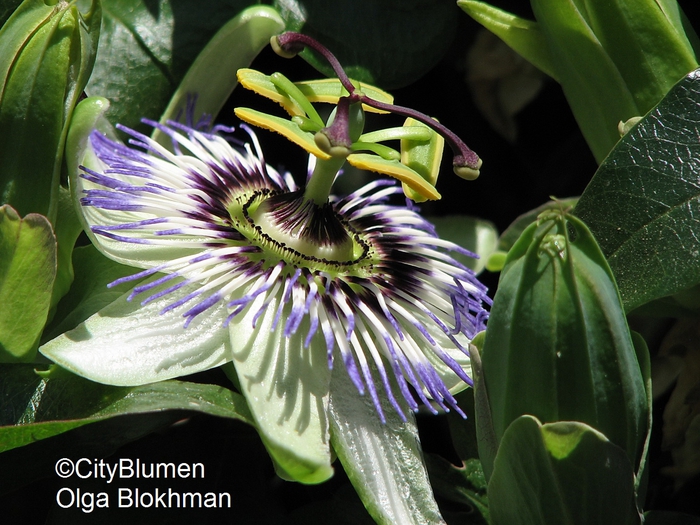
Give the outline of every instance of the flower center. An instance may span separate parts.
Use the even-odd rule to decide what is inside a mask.
[[[277,252],[280,257],[296,264],[302,261],[344,266],[358,262],[367,256],[369,247],[346,221],[342,220],[330,203],[319,205],[304,197],[303,191],[290,192],[277,194],[266,190],[260,190],[248,195],[240,210],[240,217],[245,219],[246,224],[240,224],[257,238],[263,248]]]

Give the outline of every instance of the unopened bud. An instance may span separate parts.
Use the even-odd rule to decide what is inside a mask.
[[[537,221],[527,228],[508,254],[494,300],[481,356],[483,379],[490,407],[491,422],[496,440],[500,441],[511,423],[525,413],[534,416],[544,423],[563,421],[578,421],[591,426],[625,451],[634,469],[639,465],[648,428],[648,404],[644,381],[637,355],[640,346],[634,344],[612,273],[594,238],[582,221],[560,210],[550,210],[540,215]]]

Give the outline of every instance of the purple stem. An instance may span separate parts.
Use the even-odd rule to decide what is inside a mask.
[[[410,108],[384,103],[373,99],[363,94],[355,93],[355,87],[351,82],[338,60],[328,49],[311,37],[295,32],[285,32],[277,37],[278,44],[286,51],[297,53],[306,46],[310,47],[322,55],[328,62],[343,86],[350,95],[347,99],[348,103],[361,102],[375,108],[415,119],[421,122],[443,136],[453,151],[453,166],[458,167],[467,167],[475,170],[479,169],[481,162],[477,154],[470,149],[458,136],[446,127],[428,116]],[[331,127],[336,129],[326,128],[326,135],[334,142],[343,143],[345,138],[338,136],[336,130],[343,127],[341,123],[342,118],[337,120],[338,124]],[[341,108],[339,103],[338,113],[347,108]],[[344,125],[347,129],[347,117]]]
[[[350,137],[349,128],[349,108],[351,101],[350,97],[341,97],[338,102],[335,116],[332,124],[324,129],[323,131],[330,141],[333,146],[343,146],[350,149],[352,145],[352,141]]]
[[[358,98],[363,103],[374,108],[412,118],[423,123],[444,137],[454,153],[453,164],[457,166],[465,166],[475,169],[479,169],[480,161],[478,155],[474,152],[452,131],[437,121],[422,113],[410,108],[384,103],[363,95]]]
[[[306,35],[294,32],[286,32],[277,36],[277,40],[280,46],[287,51],[297,52],[302,48],[306,46],[310,47],[322,55],[328,62],[333,69],[336,75],[345,89],[351,94],[356,90],[348,77],[337,58],[326,48],[314,39]]]

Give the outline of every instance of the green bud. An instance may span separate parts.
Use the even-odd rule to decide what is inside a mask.
[[[32,212],[41,213],[54,222],[57,214],[62,155],[68,124],[74,106],[81,94],[92,69],[100,26],[100,1],[94,0],[87,15],[82,15],[74,2],[56,2],[53,6],[41,0],[24,0],[0,31],[0,113],[0,188],[3,203],[9,203],[22,215]]]
[[[495,297],[481,356],[482,363],[477,393],[489,406],[486,416],[477,419],[478,431],[497,447],[509,425],[521,415],[532,415],[544,424],[562,421],[579,421],[591,426],[625,451],[634,470],[641,465],[649,423],[649,405],[642,371],[645,347],[641,343],[635,348],[611,271],[595,240],[584,223],[560,210],[550,210],[541,214],[536,222],[526,228],[507,256]],[[491,474],[494,449],[493,445],[482,457],[485,473]]]

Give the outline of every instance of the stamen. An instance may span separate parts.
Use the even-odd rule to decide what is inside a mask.
[[[414,119],[430,127],[442,136],[451,148],[454,154],[453,161],[453,167],[456,174],[462,178],[469,180],[473,180],[479,177],[479,170],[482,164],[481,159],[453,132],[448,128],[426,115],[411,108],[389,104],[372,99],[365,95],[361,95],[359,98],[361,102],[369,106]]]

